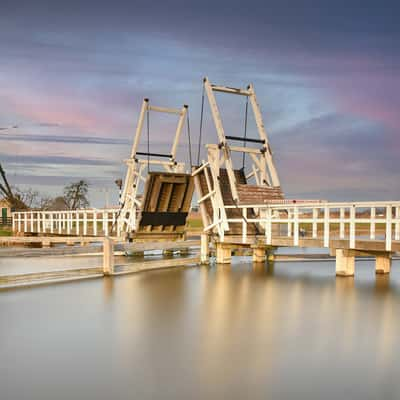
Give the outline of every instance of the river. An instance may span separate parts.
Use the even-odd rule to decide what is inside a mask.
[[[0,292],[0,396],[1,400],[128,399],[293,399],[299,400],[322,399],[400,399],[400,352],[397,347],[400,324],[400,261],[394,261],[391,276],[375,276],[373,261],[356,261],[356,278],[335,278],[335,266],[333,261],[297,262],[278,262],[273,265],[253,267],[246,258],[236,258],[233,265],[160,270],[113,278],[90,280],[10,290]],[[21,265],[34,259],[22,259]]]

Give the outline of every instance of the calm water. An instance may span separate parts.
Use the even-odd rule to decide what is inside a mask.
[[[242,258],[232,266],[155,271],[111,279],[84,281],[0,292],[0,396],[1,400],[48,399],[271,399],[400,399],[400,350],[397,346],[400,332],[400,263],[395,261],[390,279],[379,275],[376,281],[372,262],[359,262],[356,266],[356,278],[335,278],[333,262],[284,263],[254,268]]]

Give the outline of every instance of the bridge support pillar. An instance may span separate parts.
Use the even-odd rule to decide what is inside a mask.
[[[375,268],[376,275],[377,274],[386,274],[390,273],[392,259],[390,253],[384,253],[382,254],[376,255]]]
[[[231,264],[232,250],[231,246],[223,243],[216,243],[216,260],[218,264]]]
[[[104,275],[112,275],[114,272],[114,245],[113,240],[107,237],[106,236],[103,240],[103,271]]]
[[[264,263],[266,260],[266,251],[265,246],[256,246],[254,247],[253,248],[253,252],[252,259],[254,263]]]
[[[336,249],[336,275],[339,276],[354,276],[355,262],[355,258],[354,254],[355,253],[350,250],[342,249]]]
[[[201,233],[201,241],[200,256],[201,264],[209,264],[209,239],[207,234],[203,233],[202,235]]]

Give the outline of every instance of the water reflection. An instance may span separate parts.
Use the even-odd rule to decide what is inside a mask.
[[[332,262],[295,263],[283,262],[253,265],[245,257],[232,266],[223,266],[155,271],[114,278],[0,293],[0,314],[7,323],[0,329],[2,362],[0,382],[7,399],[39,398],[156,399],[245,399],[327,399],[348,398],[355,399],[398,398],[400,385],[395,377],[400,370],[400,359],[396,344],[399,327],[400,296],[400,276],[394,263],[391,275],[375,275],[373,262],[357,264],[355,278],[335,278],[335,268]]]

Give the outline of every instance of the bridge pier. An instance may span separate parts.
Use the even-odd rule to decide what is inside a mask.
[[[345,249],[336,249],[336,275],[339,276],[354,276],[355,262],[355,256],[353,251]]]
[[[253,250],[252,259],[254,263],[264,263],[266,260],[266,250],[265,246],[252,246]]]
[[[376,274],[389,274],[391,269],[391,266],[392,258],[390,253],[381,253],[383,254],[376,255],[375,266],[375,270]]]
[[[104,275],[112,275],[114,272],[114,244],[113,240],[107,237],[103,239],[103,271]]]
[[[219,264],[231,264],[232,254],[232,246],[228,244],[222,243],[216,243],[216,262]]]
[[[203,233],[204,234],[201,234],[200,256],[200,260],[201,264],[209,264],[209,238],[207,234]]]

